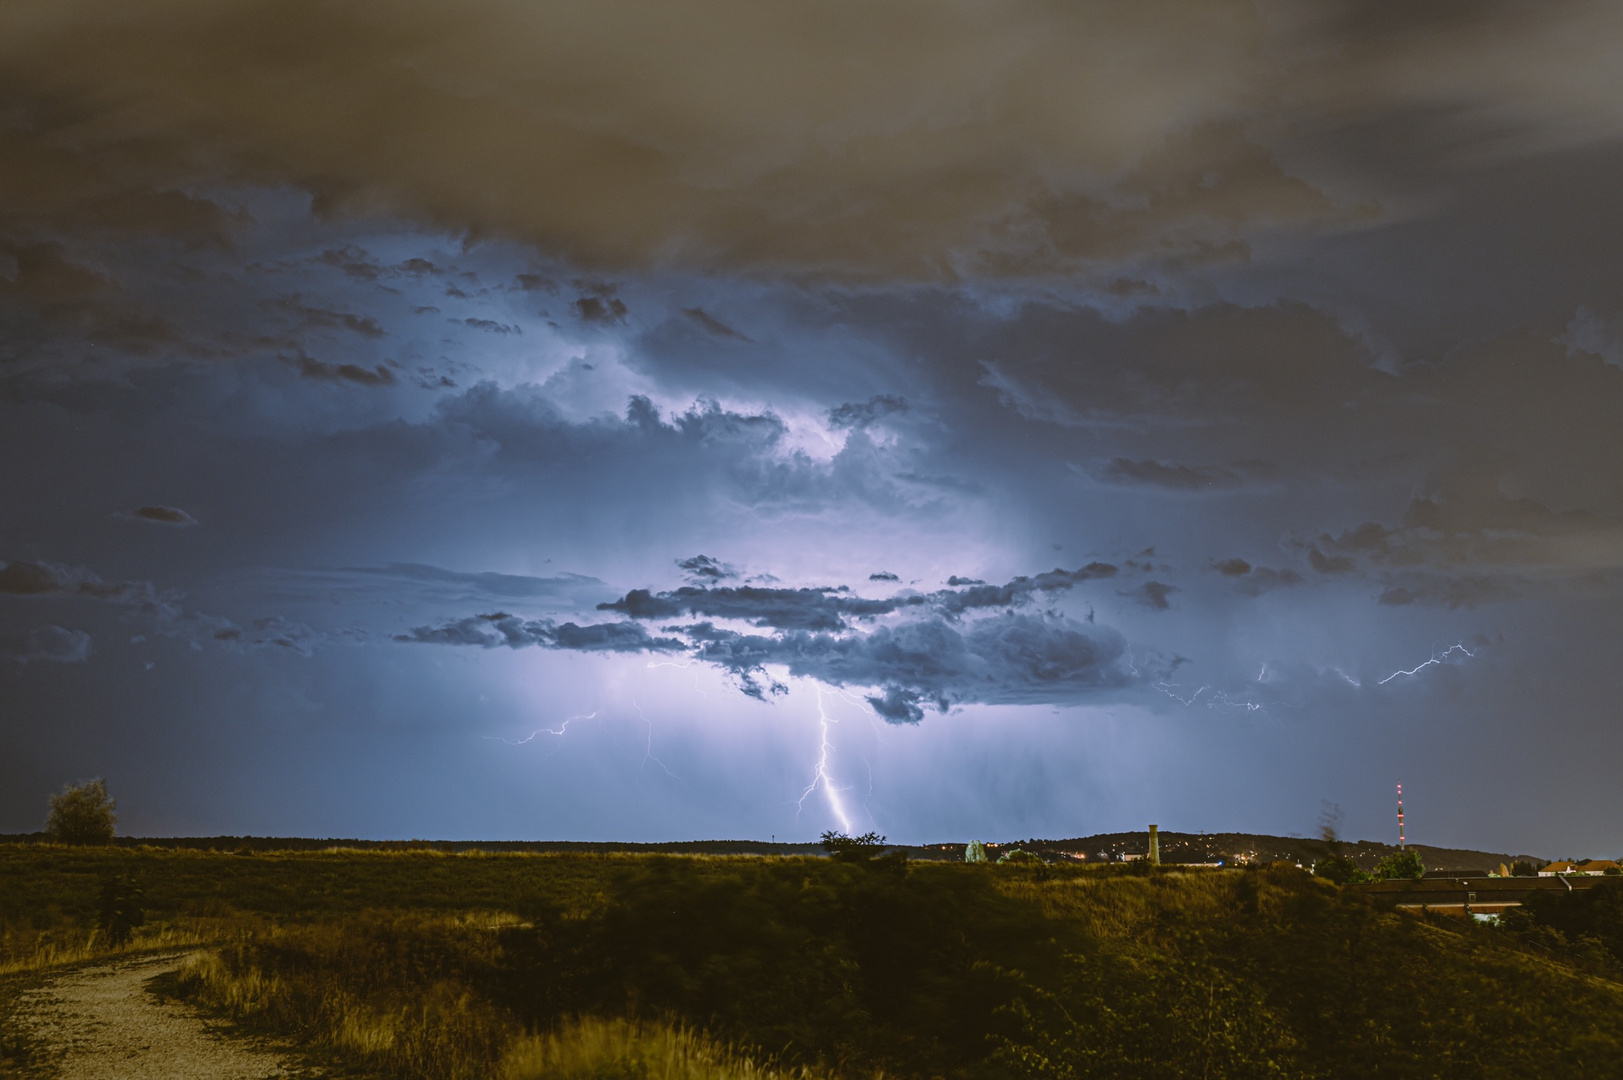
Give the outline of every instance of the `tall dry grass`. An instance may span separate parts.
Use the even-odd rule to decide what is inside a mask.
[[[426,977],[408,946],[414,934],[428,940],[436,930],[462,931],[464,948],[500,917],[484,913],[462,917],[402,920],[384,947],[349,941],[345,926],[262,927],[192,958],[179,976],[179,988],[190,999],[249,1027],[292,1038],[321,1055],[372,1073],[409,1080],[488,1080],[492,1066],[507,1043],[522,1033],[509,1014],[471,992],[466,984],[447,977]]]
[[[579,1018],[565,1023],[554,1032],[520,1038],[511,1043],[502,1057],[497,1075],[502,1080],[832,1080],[827,1072],[804,1068],[785,1069],[757,1062],[754,1058],[693,1029],[667,1022],[642,1022],[624,1019]]]
[[[102,930],[71,928],[36,929],[11,925],[0,926],[0,976],[37,972],[60,966],[164,949],[198,947],[217,939],[221,931],[217,920],[192,919],[158,923],[136,928],[127,941],[115,943]]]

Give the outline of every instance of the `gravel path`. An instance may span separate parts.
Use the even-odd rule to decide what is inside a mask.
[[[213,1023],[186,1006],[158,998],[145,988],[148,980],[181,967],[187,954],[175,953],[116,961],[63,973],[21,996],[17,1015],[46,1052],[63,1080],[264,1080],[305,1076],[284,1054],[260,1043],[221,1035]]]

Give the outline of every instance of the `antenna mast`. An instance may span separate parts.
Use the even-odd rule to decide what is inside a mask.
[[[1404,815],[1402,799],[1402,786],[1399,782],[1397,785],[1397,817],[1400,849],[1404,849],[1406,845],[1404,831]]]

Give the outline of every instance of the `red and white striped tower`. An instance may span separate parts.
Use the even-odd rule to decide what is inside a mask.
[[[1397,785],[1397,815],[1400,849],[1404,849],[1406,845],[1404,831],[1404,815],[1402,799],[1402,786],[1399,782]]]

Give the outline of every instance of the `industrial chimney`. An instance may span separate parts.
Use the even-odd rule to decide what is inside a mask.
[[[1154,824],[1149,824],[1149,833],[1148,860],[1151,865],[1159,865],[1158,825]]]

